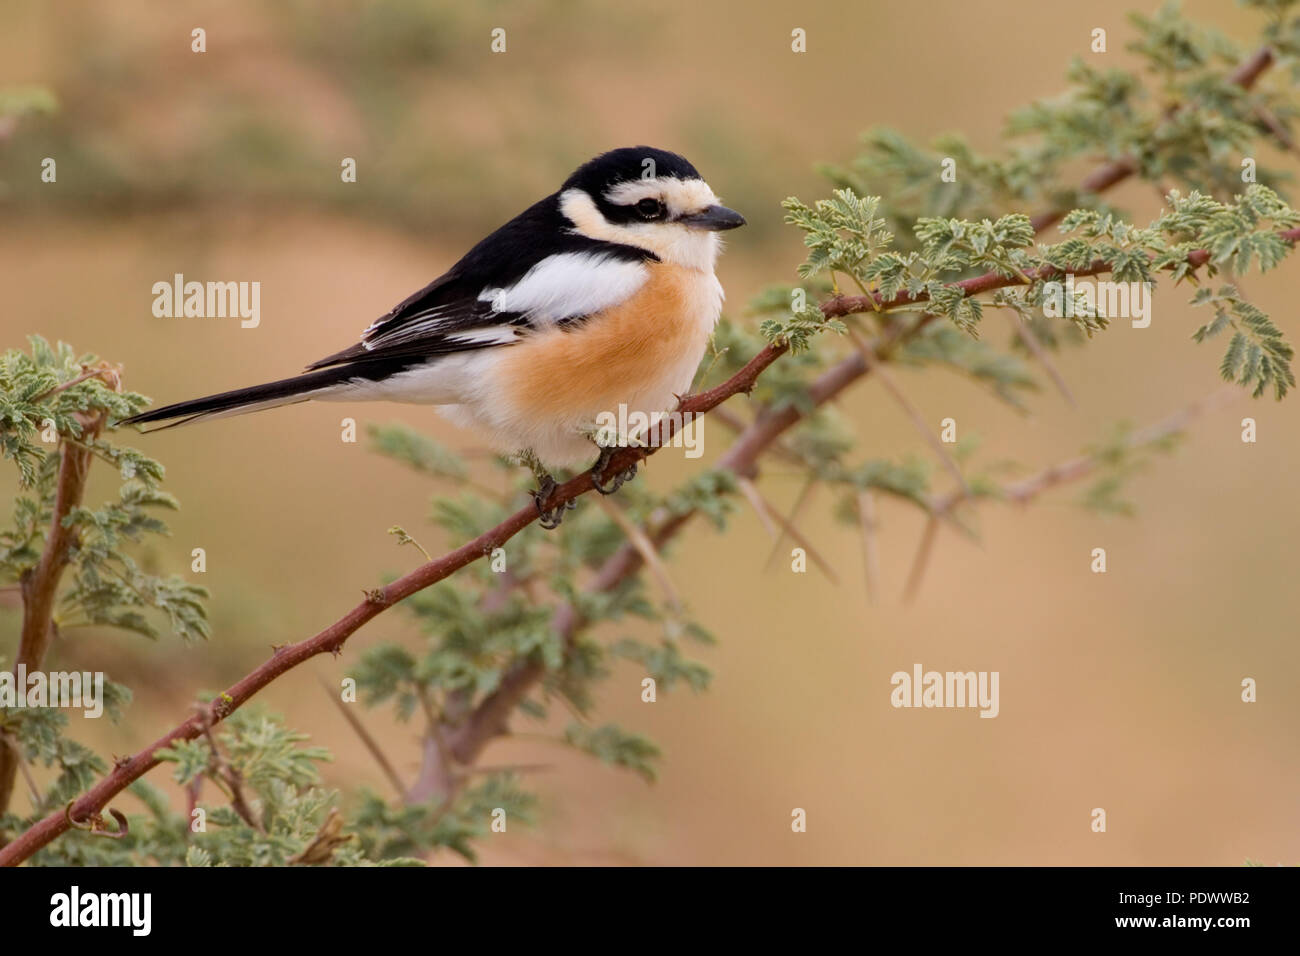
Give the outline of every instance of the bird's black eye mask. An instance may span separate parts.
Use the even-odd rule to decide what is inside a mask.
[[[615,204],[602,196],[596,200],[596,205],[605,219],[612,224],[621,225],[634,225],[640,223],[662,222],[669,218],[667,206],[663,199],[656,197],[646,197],[629,204]]]
[[[652,178],[674,178],[685,181],[702,179],[699,173],[687,160],[676,154],[646,146],[616,149],[596,157],[578,169],[561,189],[578,188],[591,197],[604,218],[610,223],[624,225],[667,220],[669,216],[663,197],[647,197],[658,202],[658,206],[642,205],[644,200],[626,205],[614,204],[606,195],[619,184]]]
[[[606,198],[597,201],[597,207],[607,222],[618,225],[633,225],[638,223],[671,222],[698,229],[717,232],[733,229],[746,224],[745,218],[737,212],[715,202],[694,212],[681,212],[673,215],[663,197],[647,196],[629,204],[613,204]]]
[[[607,198],[607,194],[623,182],[627,182],[635,180],[624,180],[606,185],[603,192],[593,198],[598,209],[608,222],[619,225],[634,225],[638,223],[669,222],[676,218],[671,214],[666,197],[659,195],[648,195],[630,203],[614,203]]]

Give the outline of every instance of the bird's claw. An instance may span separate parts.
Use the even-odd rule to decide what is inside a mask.
[[[539,523],[545,530],[553,530],[561,524],[564,512],[576,508],[576,501],[571,500],[551,509],[545,509],[544,504],[550,497],[558,486],[554,478],[549,475],[545,475],[539,478],[539,488],[531,493],[534,499],[539,518]]]
[[[618,491],[622,485],[636,476],[638,467],[635,462],[624,470],[614,475],[606,481],[605,470],[618,448],[614,446],[602,446],[598,460],[591,469],[591,477],[593,486],[598,493],[608,496]]]

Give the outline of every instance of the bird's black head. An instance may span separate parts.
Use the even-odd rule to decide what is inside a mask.
[[[585,163],[568,178],[559,194],[561,211],[573,225],[574,232],[596,239],[644,248],[660,258],[697,268],[711,268],[718,246],[714,233],[746,224],[742,215],[719,204],[713,191],[692,164],[679,154],[647,146],[614,149]]]
[[[678,154],[648,146],[634,146],[615,149],[599,155],[581,166],[568,179],[561,189],[579,188],[596,198],[618,184],[630,180],[655,179],[661,177],[683,180],[701,180],[700,172],[687,160]]]

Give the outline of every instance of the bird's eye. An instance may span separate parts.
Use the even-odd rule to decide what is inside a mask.
[[[636,209],[639,215],[648,220],[656,219],[661,217],[663,213],[663,205],[658,199],[650,198],[645,198],[636,203]]]

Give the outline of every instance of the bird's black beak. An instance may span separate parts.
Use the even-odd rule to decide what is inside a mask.
[[[720,205],[712,205],[698,212],[679,217],[678,221],[694,228],[716,231],[730,230],[745,225],[746,221],[744,217],[736,211]]]

